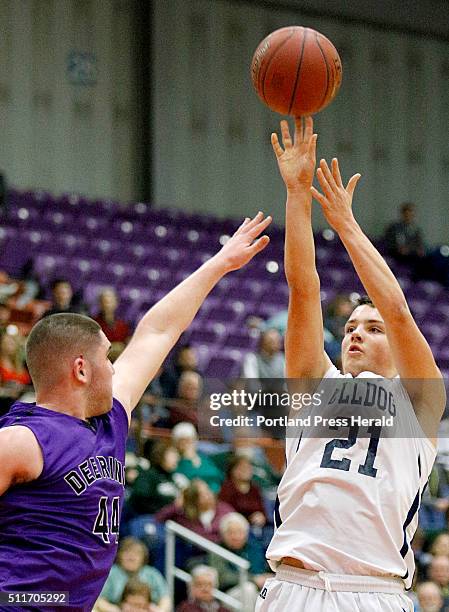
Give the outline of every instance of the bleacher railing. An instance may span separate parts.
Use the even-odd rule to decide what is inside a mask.
[[[214,597],[229,607],[235,610],[241,610],[246,608],[246,590],[244,586],[248,579],[248,571],[251,564],[246,560],[173,521],[169,520],[165,524],[166,535],[165,552],[165,572],[172,609],[174,609],[174,589],[175,577],[186,583],[191,583],[191,575],[180,568],[176,567],[175,560],[175,552],[176,536],[193,544],[197,547],[221,557],[233,564],[238,568],[239,576],[240,598],[239,600],[217,589],[214,590]]]

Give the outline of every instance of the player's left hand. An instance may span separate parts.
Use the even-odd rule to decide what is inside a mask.
[[[345,188],[343,185],[337,158],[333,158],[330,170],[326,161],[321,159],[319,167],[316,172],[317,177],[323,192],[322,194],[312,185],[311,190],[312,195],[320,204],[327,221],[337,232],[349,222],[354,222],[352,210],[352,201],[355,188],[361,176],[360,174],[356,174],[351,177]]]
[[[269,244],[269,237],[265,235],[259,237],[262,232],[268,227],[272,220],[271,216],[264,217],[263,213],[259,212],[253,219],[247,218],[244,221],[231,238],[225,244],[215,257],[219,259],[227,272],[239,269],[249,262],[255,255],[263,250]]]

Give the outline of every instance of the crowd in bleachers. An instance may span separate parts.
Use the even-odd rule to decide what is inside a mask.
[[[284,373],[282,338],[285,331],[287,295],[282,276],[282,232],[274,228],[273,250],[232,279],[220,284],[145,393],[135,415],[128,444],[126,503],[122,518],[120,552],[96,607],[97,612],[142,610],[164,612],[170,609],[164,566],[164,522],[171,519],[250,562],[249,581],[244,587],[249,609],[253,609],[258,592],[269,570],[263,554],[272,533],[275,492],[282,470],[282,449],[276,440],[235,439],[225,428],[208,440],[198,422],[206,377],[259,379],[257,385],[270,391]],[[13,192],[8,209],[0,219],[0,415],[17,398],[33,402],[33,393],[24,358],[24,340],[35,320],[52,313],[75,312],[88,314],[97,320],[113,346],[111,359],[115,360],[126,345],[141,314],[204,259],[234,229],[235,222],[168,211],[152,212],[145,204],[137,204],[125,210],[109,202],[89,202],[77,197],[52,198],[49,194]],[[415,597],[417,611],[449,610],[449,447],[445,436],[449,421],[443,421],[438,457],[423,499],[419,529],[413,544],[417,565]],[[389,260],[407,295],[416,318],[430,342],[444,373],[449,373],[449,309],[448,292],[440,278],[431,280],[415,276],[414,259],[424,256],[415,231],[418,252]],[[362,291],[335,236],[328,230],[317,236],[317,259],[323,277],[322,288],[326,350],[336,365],[340,365],[339,348],[346,319],[354,305],[352,292]],[[179,545],[176,560],[192,574],[188,591],[178,585],[176,592],[178,610],[226,610],[214,597],[215,586],[242,600],[237,571],[223,559],[189,545]],[[390,258],[395,238],[400,242],[404,225],[389,229]],[[156,243],[147,242],[149,233]]]

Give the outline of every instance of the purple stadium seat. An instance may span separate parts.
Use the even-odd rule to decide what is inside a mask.
[[[253,336],[243,332],[238,332],[234,333],[231,333],[227,335],[224,341],[224,345],[228,348],[232,348],[239,349],[243,351],[253,351],[257,349],[258,341],[259,340],[257,336]]]
[[[34,263],[33,268],[38,277],[43,279],[47,276],[51,276],[55,270],[58,266],[65,267],[67,262],[67,258],[61,255],[45,254],[38,254],[34,259]]]
[[[215,378],[226,379],[238,377],[240,372],[241,366],[239,360],[229,357],[213,356],[210,360],[204,371],[205,378]]]
[[[412,297],[408,299],[408,304],[410,308],[412,313],[417,320],[422,320],[426,314],[429,308],[429,303],[424,299],[420,299]]]
[[[76,219],[72,213],[68,212],[53,211],[49,210],[49,211],[44,212],[43,219],[48,225],[49,231],[68,232],[73,231],[74,228],[81,229],[80,225],[82,222],[83,217],[80,217],[80,219]]]
[[[211,308],[208,312],[208,319],[217,322],[221,322],[223,323],[232,322],[236,323],[244,319],[246,308],[243,302],[235,301],[237,302],[227,303],[223,305],[218,305]]]
[[[22,228],[33,227],[39,219],[39,214],[36,209],[29,206],[20,205],[17,207],[11,207],[8,214],[8,220],[18,228]]]

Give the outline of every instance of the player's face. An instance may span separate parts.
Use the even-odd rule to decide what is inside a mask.
[[[356,376],[365,370],[381,376],[390,377],[395,376],[396,372],[386,334],[384,322],[378,310],[368,305],[361,305],[354,310],[345,326],[345,335],[342,342],[342,363],[344,372]]]
[[[91,369],[91,382],[89,390],[89,401],[90,413],[86,416],[98,416],[111,410],[112,404],[112,378],[114,371],[111,361],[109,359],[109,353],[111,345],[104,333],[100,331],[100,343],[95,347],[93,347],[92,352],[88,359]]]

